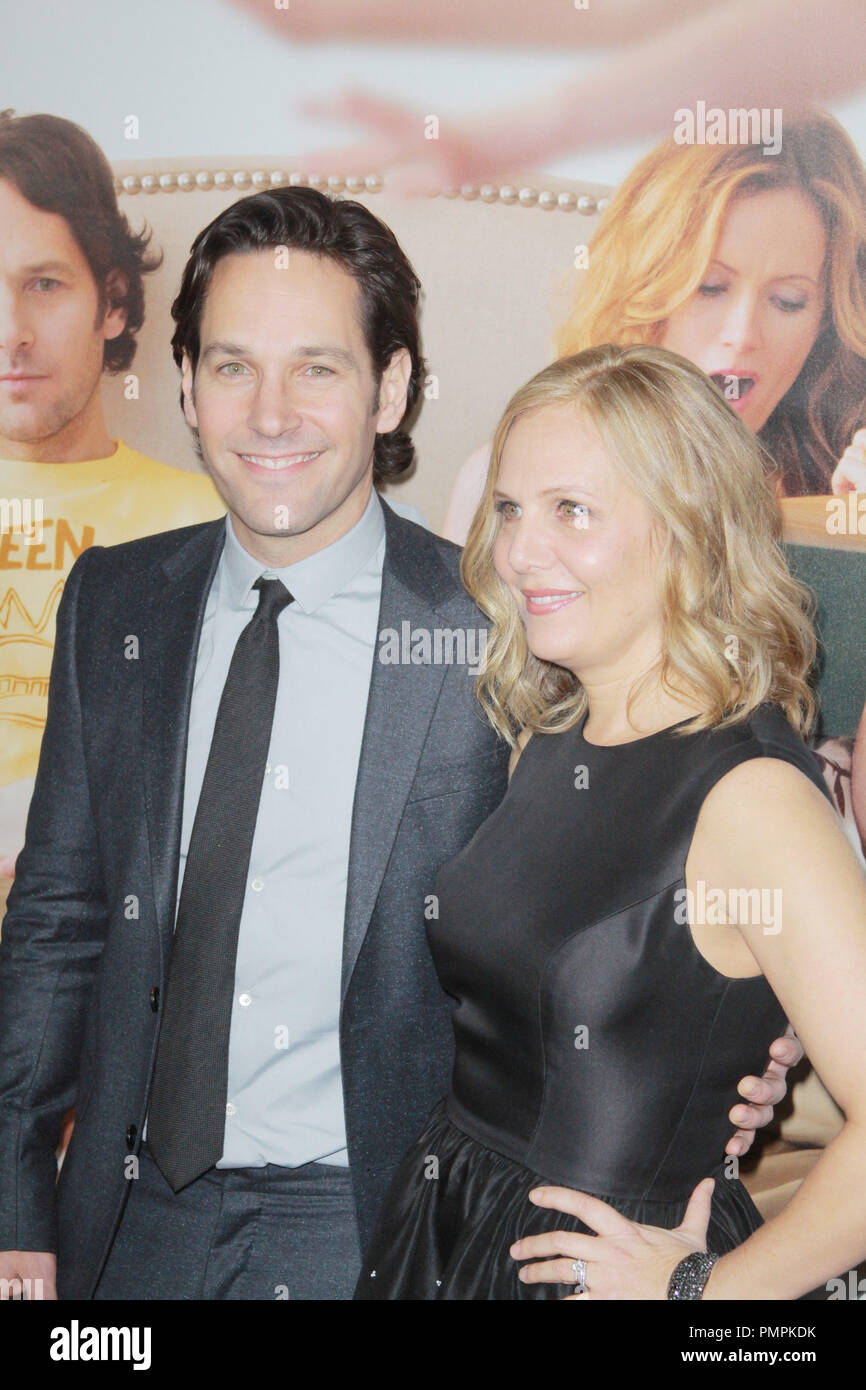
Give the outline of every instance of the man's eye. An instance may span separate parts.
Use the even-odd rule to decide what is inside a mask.
[[[222,365],[218,370],[220,374],[232,377],[237,376],[246,371],[246,369],[243,364],[235,362],[231,362]]]
[[[61,285],[59,281],[50,277],[40,277],[34,282],[34,286],[41,291],[49,291],[55,287]]]
[[[328,376],[333,375],[333,370],[321,364],[313,364],[306,370],[309,372],[317,375]]]

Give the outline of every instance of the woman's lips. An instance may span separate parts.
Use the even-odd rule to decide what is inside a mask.
[[[580,597],[584,591],[568,590],[539,590],[531,591],[523,589],[522,593],[526,602],[526,612],[532,615],[544,615],[557,611],[573,602]]]
[[[711,379],[723,395],[730,406],[737,411],[741,412],[754,391],[757,381],[757,377],[749,372],[732,371],[713,372],[709,374]]]

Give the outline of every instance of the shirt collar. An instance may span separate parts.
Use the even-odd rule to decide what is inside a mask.
[[[255,607],[258,599],[251,594],[253,583],[263,575],[280,579],[292,594],[296,605],[304,612],[311,613],[336,594],[344,590],[351,580],[370,559],[385,537],[384,514],[377,494],[374,488],[364,512],[352,528],[332,544],[300,561],[280,568],[269,568],[250,554],[236,537],[229,512],[225,517],[226,539],[221,562],[229,599],[232,605],[239,608]]]

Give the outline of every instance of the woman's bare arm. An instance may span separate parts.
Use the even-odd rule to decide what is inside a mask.
[[[784,118],[807,105],[852,91],[862,85],[863,0],[825,0],[819,9],[812,0],[725,0],[709,7],[689,5],[687,20],[635,41],[587,75],[524,102],[471,121],[439,118],[437,138],[429,138],[428,115],[365,93],[348,93],[307,107],[325,119],[345,121],[363,133],[362,141],[343,148],[315,151],[300,167],[326,165],[342,172],[404,171],[395,186],[416,192],[544,166],[552,159],[625,141],[660,136],[674,131],[676,111],[704,101],[708,107],[781,109]],[[563,7],[563,33],[591,11],[570,13]],[[534,22],[528,19],[524,41],[535,34]],[[494,16],[499,6],[483,7]]]
[[[695,874],[711,890],[749,889],[760,883],[780,893],[781,916],[768,930],[767,923],[739,922],[718,930],[738,932],[773,988],[823,1080],[846,1115],[846,1123],[784,1209],[715,1265],[703,1297],[711,1299],[792,1299],[857,1265],[866,1256],[866,1190],[861,1177],[866,1168],[866,881],[829,803],[795,767],[766,757],[734,768],[712,789],[703,806],[689,859]]]
[[[575,47],[608,46],[631,42],[680,22],[684,16],[726,0],[593,0],[582,10],[571,0],[534,0],[530,10],[525,0],[498,0],[494,3],[468,3],[464,0],[331,0],[291,0],[288,9],[277,9],[273,0],[234,0],[235,4],[287,38],[298,40],[358,39],[363,40],[479,45],[497,47],[531,42],[537,46]]]

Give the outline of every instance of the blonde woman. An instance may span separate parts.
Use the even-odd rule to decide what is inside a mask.
[[[780,153],[767,157],[753,146],[681,145],[668,139],[641,160],[615,194],[591,243],[588,268],[572,315],[557,334],[556,349],[563,356],[603,342],[660,344],[687,356],[707,373],[768,450],[782,497],[866,489],[866,171],[849,137],[833,117],[820,113],[785,122]],[[482,489],[490,449],[484,448],[469,457],[454,486],[443,534],[462,545]]]
[[[790,575],[779,547],[780,513],[755,437],[693,364],[659,347],[595,348],[551,365],[513,396],[495,433],[489,476],[463,557],[464,583],[491,623],[478,694],[487,717],[515,749],[512,779],[503,802],[437,879],[438,918],[427,929],[442,984],[453,998],[456,1053],[451,1090],[396,1174],[355,1295],[363,1299],[506,1299],[563,1297],[628,1298],[796,1299],[866,1256],[866,1074],[849,1059],[866,1051],[866,884],[802,739],[814,711],[807,679],[815,648],[805,591]],[[736,1078],[759,1061],[787,1015],[848,1119],[782,1213],[764,1225],[723,1152]]]
[[[573,313],[557,334],[556,349],[563,356],[603,342],[661,344],[687,356],[706,372],[766,448],[785,520],[796,524],[797,539],[819,545],[827,543],[826,503],[787,502],[788,497],[866,490],[866,172],[850,138],[833,117],[816,113],[785,121],[780,154],[766,157],[752,146],[680,145],[669,138],[641,160],[617,191],[591,243],[589,263]],[[816,749],[848,834],[866,866],[866,787],[853,789],[851,740],[831,740]],[[467,459],[454,485],[443,530],[445,536],[463,545],[482,490],[490,453],[486,445]]]

